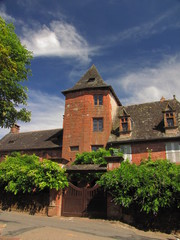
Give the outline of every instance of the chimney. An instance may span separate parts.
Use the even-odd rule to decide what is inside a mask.
[[[11,126],[11,131],[9,132],[13,133],[13,134],[21,132],[20,131],[20,126],[16,125],[18,124],[13,124],[12,128]]]
[[[160,102],[164,102],[166,99],[162,96],[160,100]]]

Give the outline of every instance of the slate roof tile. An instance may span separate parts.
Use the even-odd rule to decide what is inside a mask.
[[[170,105],[176,112],[175,111],[177,122],[179,122],[180,120],[180,101],[179,103],[176,99],[172,99],[170,100],[165,100],[164,102],[160,102],[162,101],[141,104],[126,106],[127,107],[121,106],[120,105],[119,110],[113,124],[113,129],[108,141],[109,143],[112,142],[122,142],[138,140],[145,140],[158,139],[167,138],[167,135],[165,134],[164,123],[163,112],[166,108],[167,105]],[[124,138],[123,139],[121,135],[119,135],[119,125],[120,123],[119,118],[122,114],[124,108],[128,114],[129,114],[132,121],[132,132],[130,137]],[[177,137],[180,137],[180,128],[177,134],[176,134],[176,138]],[[168,137],[175,137],[175,136],[175,135],[168,135]]]
[[[63,130],[61,129],[50,129],[52,130],[33,131],[29,132],[15,133],[10,133],[4,136],[0,141],[0,151],[9,151],[37,149],[45,149],[58,148],[62,146],[62,136]]]
[[[108,85],[104,82],[102,78],[98,72],[95,66],[96,65],[92,65],[91,67],[81,78],[73,87],[62,92],[63,94],[68,92],[75,91],[83,89],[91,88],[108,87]]]

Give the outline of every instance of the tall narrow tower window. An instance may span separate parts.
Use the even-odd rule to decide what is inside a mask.
[[[94,105],[103,105],[103,95],[94,95]]]
[[[102,132],[103,130],[103,118],[93,118],[93,131],[96,132]]]

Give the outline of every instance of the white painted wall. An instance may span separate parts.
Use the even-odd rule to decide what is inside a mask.
[[[180,163],[180,142],[169,142],[167,143],[166,144],[166,158],[172,162],[176,163]]]

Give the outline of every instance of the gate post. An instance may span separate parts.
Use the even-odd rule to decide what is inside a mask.
[[[50,192],[49,206],[48,209],[48,216],[61,216],[62,199],[62,190],[57,191],[56,189],[51,189]]]
[[[108,192],[107,197],[107,218],[114,218],[118,219],[122,218],[122,208],[116,205],[115,204],[113,201],[112,197]],[[105,158],[107,162],[107,171],[110,171],[116,168],[120,167],[122,161],[124,160],[123,157],[113,156],[109,156],[111,157],[105,157]]]
[[[104,157],[107,162],[107,171],[113,170],[114,169],[120,167],[121,162],[125,159],[123,157],[115,156],[110,156],[108,157]]]

